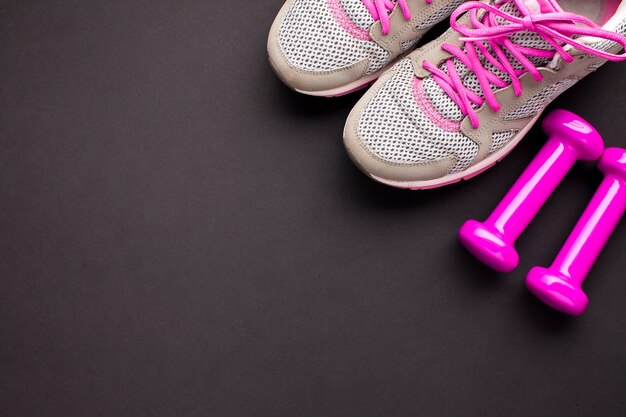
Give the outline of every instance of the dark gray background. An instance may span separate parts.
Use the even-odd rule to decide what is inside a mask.
[[[177,0],[163,1],[5,0],[0,2],[0,411],[2,417],[170,416],[367,417],[450,416],[623,416],[626,412],[626,276],[626,225],[621,224],[584,286],[592,302],[584,317],[572,319],[553,312],[527,293],[523,280],[531,265],[549,265],[602,178],[592,165],[578,165],[518,243],[522,259],[519,270],[506,276],[491,272],[464,252],[454,236],[465,219],[486,217],[546,139],[539,129],[534,129],[512,155],[496,167],[469,182],[427,192],[398,191],[370,181],[353,166],[343,151],[341,136],[344,120],[359,95],[333,100],[302,97],[288,90],[274,77],[266,61],[265,36],[282,0]],[[565,94],[553,105],[577,112],[597,126],[610,145],[625,145],[626,65],[610,64]]]

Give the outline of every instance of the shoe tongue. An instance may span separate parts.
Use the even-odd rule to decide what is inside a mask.
[[[562,10],[556,1],[550,0],[521,0],[522,5],[528,10],[528,14],[539,14],[546,13],[561,12]]]
[[[536,14],[556,12],[557,10],[550,0],[519,0],[512,1],[502,4],[500,10],[513,16],[520,17],[526,16],[530,14]],[[550,45],[542,38],[537,33],[528,31],[523,31],[509,35],[509,39],[514,43],[521,46],[542,49],[549,49]],[[501,25],[507,25],[512,23],[500,17],[496,17],[496,21]],[[517,3],[519,3],[519,8]]]
[[[561,10],[554,0],[511,0],[507,2],[496,1],[496,5],[501,5],[500,9],[509,15],[520,17],[530,14],[536,14],[533,10],[537,10],[541,13],[557,12]],[[430,78],[425,84],[426,92],[439,112],[448,119],[456,121],[462,120],[463,116],[458,107],[440,87]],[[524,47],[540,49],[552,49],[551,45],[535,32],[527,31],[522,31],[507,36],[514,44]],[[483,98],[484,94],[481,88],[476,75],[454,57],[455,66],[465,86],[469,88]],[[510,82],[510,76],[499,71],[480,54],[482,65],[488,70],[493,72],[504,80]],[[530,61],[537,67],[548,65],[550,59],[529,57]],[[513,67],[517,69],[523,69],[522,65],[505,50]],[[496,21],[502,26],[512,23],[497,16]],[[445,62],[439,68],[447,72]]]

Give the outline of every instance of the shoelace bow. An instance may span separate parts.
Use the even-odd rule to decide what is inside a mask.
[[[380,20],[382,28],[382,32],[385,36],[389,33],[390,27],[390,22],[389,13],[394,9],[396,2],[389,0],[361,0],[375,21]],[[408,22],[411,18],[411,13],[406,2],[408,0],[397,0],[397,3],[401,9],[404,16]],[[427,4],[431,4],[433,0],[425,0]]]
[[[537,68],[526,56],[551,59],[558,53],[564,61],[571,63],[574,59],[563,46],[566,45],[607,60],[616,61],[626,60],[626,54],[616,55],[600,50],[576,41],[572,36],[589,36],[619,43],[626,49],[626,37],[602,29],[592,21],[582,16],[565,12],[530,14],[524,17],[513,16],[492,5],[476,1],[470,1],[460,6],[451,16],[451,27],[465,37],[459,39],[464,43],[465,51],[455,45],[443,44],[442,49],[455,57],[471,71],[475,73],[484,95],[484,99],[466,86],[459,75],[453,57],[445,61],[447,73],[428,61],[424,61],[423,67],[432,73],[435,81],[451,98],[458,106],[464,115],[468,116],[475,129],[479,127],[479,120],[473,105],[480,107],[485,101],[496,113],[501,107],[491,88],[491,83],[499,89],[512,85],[517,98],[522,94],[522,84],[519,77],[529,71],[538,83],[543,77]],[[524,31],[535,32],[555,49],[548,50],[526,47],[513,43],[507,36]],[[510,76],[510,82],[506,81],[484,67],[478,54],[479,52],[497,69]],[[464,23],[458,24],[456,19],[469,10],[472,29]],[[522,65],[524,69],[515,69],[505,53],[504,48]],[[497,16],[511,23],[502,25],[495,20]],[[496,56],[492,55],[484,44],[485,40]],[[486,12],[479,20],[478,14],[482,10]]]

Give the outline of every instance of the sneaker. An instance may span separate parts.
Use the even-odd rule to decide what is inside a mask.
[[[410,51],[427,30],[450,15],[464,0],[288,0],[279,13],[272,26],[268,41],[269,60],[278,76],[291,88],[301,93],[316,96],[340,96],[371,85],[382,73],[400,57]]]
[[[414,52],[385,73],[356,106],[349,117],[344,132],[344,143],[349,154],[358,167],[373,179],[395,187],[417,189],[435,188],[475,176],[505,157],[532,127],[548,104],[566,90],[607,62],[625,60],[626,55],[619,53],[626,45],[626,0],[534,0],[493,0],[489,2],[470,1],[460,6],[451,16],[451,28],[438,39]]]

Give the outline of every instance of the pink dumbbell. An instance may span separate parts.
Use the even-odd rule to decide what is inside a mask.
[[[488,219],[483,223],[471,220],[464,224],[459,233],[460,242],[476,257],[491,268],[501,272],[509,272],[515,269],[519,262],[519,256],[514,247],[516,241],[543,205],[577,160],[593,161],[600,157],[604,149],[604,145],[600,135],[591,125],[573,113],[562,110],[555,110],[543,122],[544,131],[549,136],[549,140]]]
[[[626,210],[626,149],[608,148],[599,162],[599,169],[605,174],[605,178],[563,248],[550,268],[535,267],[529,273],[526,282],[528,289],[545,303],[558,310],[571,315],[581,315],[588,305],[588,298],[581,288],[583,282]]]

